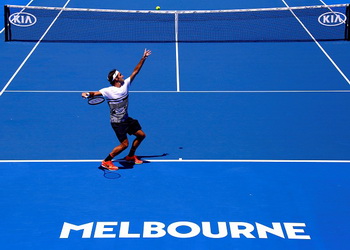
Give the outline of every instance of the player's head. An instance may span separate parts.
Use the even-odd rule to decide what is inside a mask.
[[[111,85],[114,85],[115,82],[119,82],[123,83],[123,80],[124,82],[123,76],[118,70],[114,69],[111,71],[110,71],[107,78]]]

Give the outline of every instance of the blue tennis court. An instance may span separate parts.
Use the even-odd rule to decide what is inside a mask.
[[[4,42],[5,31],[1,31],[0,102],[0,172],[1,216],[0,225],[2,249],[258,249],[347,249],[347,226],[350,221],[349,144],[350,71],[348,65],[349,41],[267,42],[107,42]],[[152,53],[131,86],[129,115],[139,120],[147,136],[136,153],[146,162],[139,166],[124,161],[127,150],[115,158],[119,171],[109,171],[101,168],[100,163],[113,147],[119,144],[109,122],[109,109],[107,103],[91,106],[80,96],[82,92],[98,90],[109,85],[106,76],[111,69],[117,68],[128,77],[140,59],[145,48],[150,49]],[[297,0],[206,1],[147,2],[138,0],[133,2],[64,0],[15,0],[4,4],[55,7],[129,10],[153,10],[160,5],[162,11],[183,10],[218,10],[276,8],[347,3],[343,1]],[[294,34],[309,36],[301,24]],[[253,28],[251,32],[268,32]],[[299,23],[291,16],[296,28]]]

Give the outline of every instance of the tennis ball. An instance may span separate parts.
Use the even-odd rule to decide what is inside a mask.
[[[157,7],[154,9],[159,10],[161,9],[160,6],[155,6]]]

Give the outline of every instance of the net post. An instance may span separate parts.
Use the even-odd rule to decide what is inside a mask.
[[[349,41],[350,39],[350,29],[349,31],[350,27],[350,6],[349,3],[346,7],[346,16],[345,31],[345,40]]]
[[[4,5],[4,18],[5,34],[5,42],[12,40],[10,38],[11,31],[10,33],[9,13],[9,7],[6,5]]]

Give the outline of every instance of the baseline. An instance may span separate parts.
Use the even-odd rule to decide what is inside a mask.
[[[277,159],[263,160],[237,159],[226,160],[214,159],[186,159],[178,158],[180,159],[156,160],[147,160],[147,162],[179,162],[208,163],[221,163],[225,162],[240,163],[238,162],[245,163],[243,162],[250,163],[350,163],[350,160],[293,160],[275,160]],[[74,163],[95,162],[101,162],[103,159],[82,159],[80,160],[0,160],[0,163]],[[125,160],[112,160],[115,162],[125,162]]]

